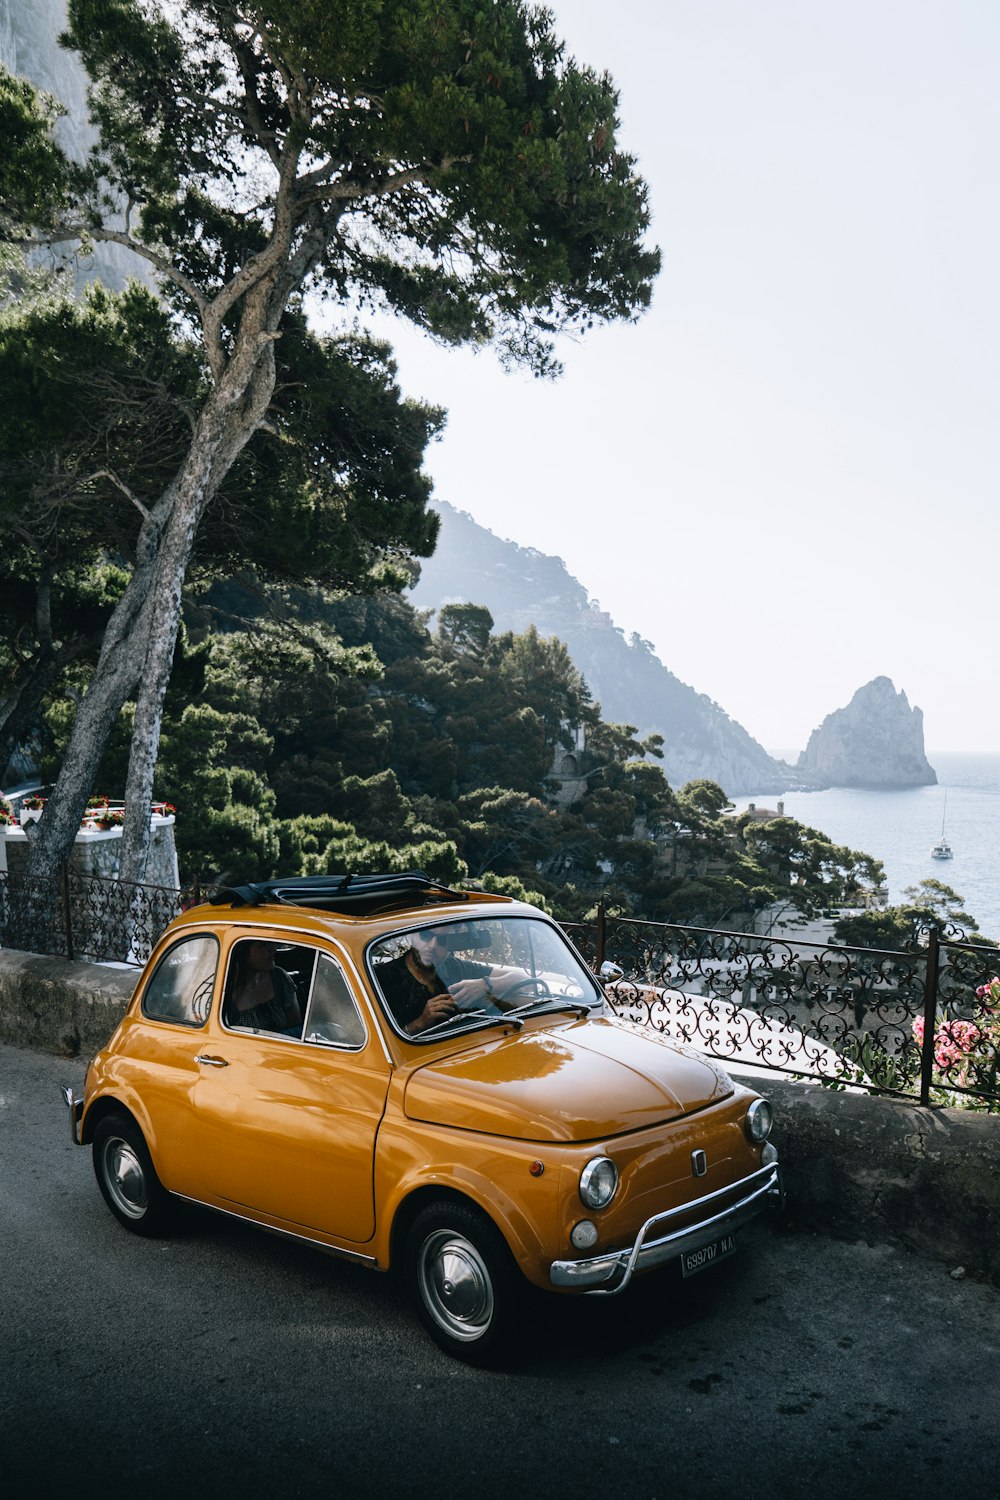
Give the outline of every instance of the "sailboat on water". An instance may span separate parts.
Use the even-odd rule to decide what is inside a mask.
[[[945,837],[945,824],[947,804],[947,791],[945,790],[942,818],[942,826],[940,839],[933,846],[930,852],[932,858],[944,860],[953,858],[953,852]]]

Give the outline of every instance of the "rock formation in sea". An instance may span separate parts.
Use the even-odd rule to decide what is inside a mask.
[[[858,690],[848,705],[830,714],[812,734],[796,768],[822,785],[848,787],[906,787],[935,784],[938,778],[927,760],[924,748],[922,709],[910,706],[903,690],[897,693],[891,679],[881,675]]]

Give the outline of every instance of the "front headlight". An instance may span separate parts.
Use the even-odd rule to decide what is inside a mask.
[[[590,1209],[600,1209],[608,1205],[615,1194],[619,1182],[618,1170],[614,1162],[606,1157],[597,1157],[588,1162],[581,1175],[579,1190],[580,1199]]]
[[[767,1140],[772,1127],[773,1115],[770,1103],[764,1099],[757,1099],[750,1105],[745,1118],[744,1126],[747,1137],[753,1144],[759,1144]]]

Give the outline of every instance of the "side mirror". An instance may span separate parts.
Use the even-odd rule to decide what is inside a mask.
[[[599,972],[599,977],[605,983],[610,983],[624,978],[624,971],[622,967],[610,961],[606,961],[601,964]]]

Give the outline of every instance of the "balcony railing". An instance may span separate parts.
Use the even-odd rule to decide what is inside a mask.
[[[612,917],[599,908],[594,924],[567,924],[566,931],[595,969],[608,959],[624,972],[609,993],[618,1014],[705,1050],[725,1062],[932,1103],[961,1103],[1000,1112],[1000,997],[989,985],[1000,973],[1000,950],[968,942],[957,929],[921,931],[910,949],[891,952]]]

